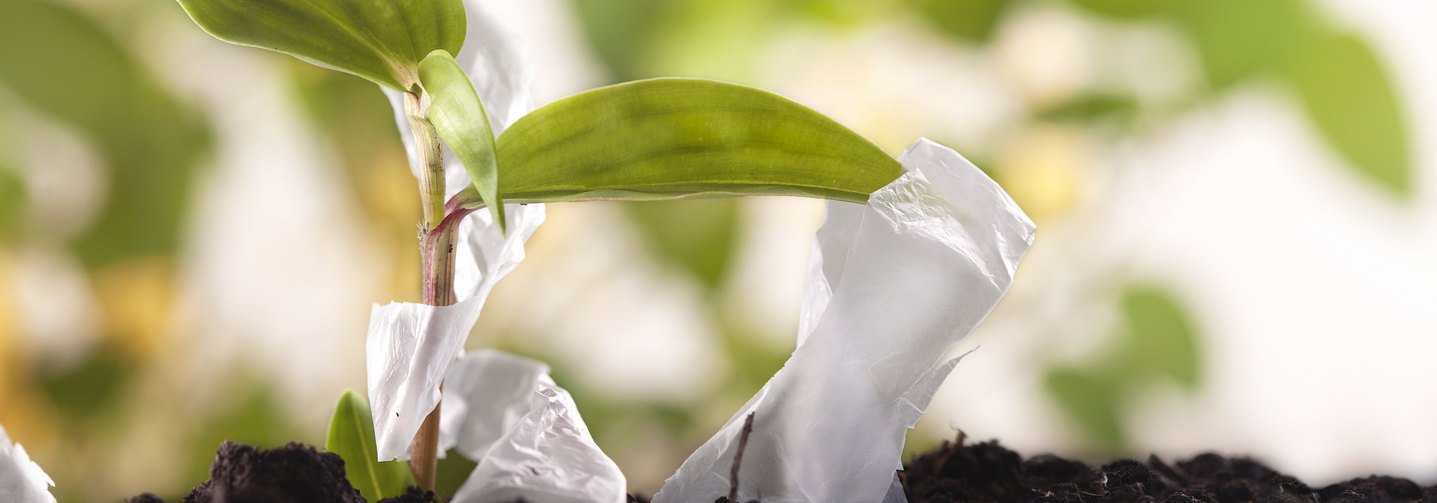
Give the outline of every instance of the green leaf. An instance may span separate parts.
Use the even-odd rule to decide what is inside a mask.
[[[504,181],[503,194],[510,202],[549,202],[595,199],[634,200],[667,199],[698,195],[792,195],[866,202],[870,193],[899,177],[903,168],[874,144],[818,113],[767,91],[714,81],[672,78],[637,81],[593,90],[554,102],[520,119],[497,139],[497,157]],[[466,194],[465,205],[471,205],[472,195]]]
[[[215,37],[231,43],[282,52],[322,66],[354,74],[395,90],[408,91],[418,82],[417,65],[433,50],[459,51],[465,38],[465,12],[462,0],[178,0],[182,7],[199,26]]]
[[[1393,82],[1370,45],[1352,35],[1331,34],[1304,46],[1301,56],[1289,65],[1287,75],[1317,129],[1358,174],[1400,197],[1412,196],[1413,190],[1414,168],[1408,127]]]
[[[379,462],[371,413],[368,403],[352,391],[347,391],[341,396],[329,426],[325,449],[342,457],[345,463],[346,476],[352,485],[359,490],[367,501],[377,501],[383,498],[397,496],[414,483],[407,465],[401,461]]]
[[[448,52],[437,50],[427,56],[419,67],[420,79],[426,93],[432,97],[425,114],[438,134],[462,162],[475,188],[483,199],[501,230],[505,229],[503,202],[499,195],[498,169],[495,151],[495,139],[481,100],[468,77]]]

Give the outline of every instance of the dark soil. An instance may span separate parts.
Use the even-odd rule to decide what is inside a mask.
[[[1437,486],[1424,488],[1409,480],[1382,476],[1363,477],[1315,489],[1250,459],[1206,454],[1170,465],[1154,456],[1144,462],[1123,459],[1097,467],[1047,454],[1026,459],[992,441],[968,445],[960,433],[957,443],[947,443],[908,462],[900,475],[910,502],[1044,502],[1067,503],[1108,502],[1162,502],[1185,503],[1208,502],[1437,502]]]
[[[345,477],[343,460],[338,456],[298,443],[290,443],[275,449],[265,450],[226,441],[220,446],[210,470],[211,479],[203,482],[183,498],[184,503],[307,503],[363,503],[364,499],[349,483]],[[141,502],[150,503],[160,502],[159,498],[148,494],[129,500],[133,503]]]

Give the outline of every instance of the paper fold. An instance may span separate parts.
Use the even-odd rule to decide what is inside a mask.
[[[1017,263],[1032,241],[1034,225],[999,186],[955,151],[922,139],[898,159],[909,172],[873,194],[867,206],[832,202],[828,220],[819,233],[801,320],[798,347],[783,368],[722,429],[687,460],[653,499],[656,503],[712,500],[729,492],[729,473],[744,415],[755,414],[754,431],[747,446],[740,476],[740,500],[761,499],[766,502],[894,501],[893,484],[906,432],[922,413],[937,388],[958,360],[942,358],[989,313],[1009,286]]]
[[[55,503],[56,499],[49,491],[55,484],[39,465],[32,461],[22,446],[18,444],[12,445],[4,428],[0,425],[0,501],[18,503]]]
[[[457,503],[477,503],[518,501],[622,503],[626,498],[626,480],[615,464],[595,444],[568,393],[554,383],[543,363],[491,350],[483,350],[465,355],[455,362],[446,380],[445,409],[441,423],[441,438],[451,438],[461,453],[479,463],[451,501]]]

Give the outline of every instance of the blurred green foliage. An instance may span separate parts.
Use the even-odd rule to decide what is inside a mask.
[[[1098,448],[1113,453],[1123,452],[1129,441],[1125,427],[1125,416],[1138,399],[1154,382],[1167,381],[1190,393],[1200,387],[1202,374],[1201,337],[1192,320],[1177,298],[1161,286],[1149,284],[1134,284],[1124,287],[1119,304],[1122,315],[1122,323],[1112,345],[1085,365],[1059,365],[1049,370],[1046,379],[1047,389],[1055,402]]]
[[[16,170],[0,164],[0,244],[13,244],[23,239],[27,202],[26,186]]]
[[[53,407],[72,428],[90,423],[110,420],[109,414],[119,402],[126,387],[135,375],[135,369],[132,363],[125,360],[117,348],[105,346],[90,352],[79,362],[62,364],[43,364],[37,369],[36,384]]]
[[[739,202],[733,199],[703,199],[693,200],[641,202],[623,205],[642,239],[663,262],[690,274],[711,289],[717,288],[728,270],[740,228],[740,213]]]
[[[85,264],[99,266],[127,258],[167,254],[175,248],[189,198],[195,168],[211,141],[209,129],[196,113],[173,98],[115,38],[82,13],[64,4],[37,0],[0,1],[0,84],[30,106],[70,127],[96,146],[109,169],[106,202],[94,226],[75,243],[75,250]]]
[[[293,441],[319,445],[321,438],[309,438],[301,433],[309,430],[294,423],[290,412],[279,399],[275,388],[278,384],[256,376],[235,372],[228,388],[223,391],[215,409],[189,412],[200,414],[199,420],[188,428],[187,442],[188,456],[178,464],[185,475],[178,490],[186,491],[209,478],[209,468],[215,457],[216,450],[224,440],[267,448],[277,447]],[[168,501],[180,501],[182,494],[161,495]]]
[[[1298,0],[1189,0],[1161,2],[1134,0],[1073,0],[1074,4],[1096,13],[1134,20],[1154,20],[1169,23],[1190,39],[1201,60],[1208,82],[1216,90],[1225,90],[1254,78],[1268,78],[1285,85],[1294,92],[1317,131],[1345,160],[1354,173],[1400,199],[1412,197],[1414,170],[1409,126],[1390,75],[1368,42],[1334,25],[1309,2]]]

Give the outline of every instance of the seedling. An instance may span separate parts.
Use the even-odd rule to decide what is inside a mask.
[[[710,80],[669,78],[635,81],[589,91],[551,103],[524,116],[496,137],[473,80],[455,59],[465,47],[467,14],[463,0],[178,0],[197,25],[223,41],[286,53],[314,64],[363,77],[400,96],[412,143],[422,214],[420,241],[423,303],[434,306],[454,305],[455,232],[459,222],[475,211],[487,211],[502,231],[506,228],[505,203],[542,203],[590,200],[649,200],[704,196],[791,195],[865,203],[871,193],[903,173],[898,163],[869,141],[815,111],[763,90]],[[384,495],[406,482],[390,467],[373,459],[374,433],[363,401],[346,393],[330,431],[329,447],[349,460],[350,477],[366,496]],[[439,410],[436,405],[413,440],[410,466],[417,485],[430,490],[434,486]],[[470,182],[452,198],[445,181],[444,146],[461,161]]]

